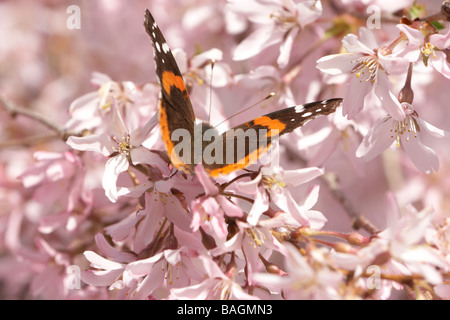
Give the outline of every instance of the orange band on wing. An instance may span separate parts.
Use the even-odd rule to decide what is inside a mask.
[[[242,169],[255,162],[259,159],[261,155],[267,152],[271,144],[269,143],[268,145],[255,150],[254,150],[243,159],[239,160],[236,164],[229,164],[219,168],[214,169],[210,169],[204,168],[211,177],[216,177],[220,175],[227,175],[236,170]]]
[[[180,160],[176,153],[174,149],[174,144],[171,138],[171,133],[169,129],[168,124],[167,114],[165,109],[160,100],[159,113],[159,120],[162,138],[166,146],[167,152],[172,164],[178,169],[187,172],[186,165],[183,161]]]
[[[162,75],[162,84],[165,90],[169,95],[171,91],[171,87],[175,87],[179,89],[182,93],[186,92],[186,89],[184,81],[182,77],[176,75],[172,72],[168,71],[164,71]]]
[[[263,126],[269,130],[267,134],[268,137],[272,136],[272,131],[280,133],[286,128],[286,124],[277,119],[272,119],[268,116],[264,116],[262,117],[257,118],[253,121],[254,125],[259,125]]]

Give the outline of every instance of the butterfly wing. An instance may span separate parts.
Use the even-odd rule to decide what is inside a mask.
[[[176,130],[185,130],[193,137],[195,121],[195,116],[185,84],[175,59],[159,28],[149,10],[146,10],[144,24],[146,31],[151,39],[154,51],[154,58],[156,66],[156,73],[161,86],[161,94],[159,108],[159,121],[164,142],[169,156],[173,164],[179,169],[189,173],[193,173],[193,161],[187,161],[188,157],[180,159],[174,149],[177,142],[172,140],[172,133]],[[193,147],[193,141],[189,144]]]
[[[335,98],[292,107],[273,112],[240,125],[229,130],[222,134],[222,143],[224,158],[223,163],[204,164],[205,169],[211,177],[215,177],[221,174],[225,175],[239,169],[243,169],[260,158],[263,154],[267,152],[273,140],[284,134],[292,131],[297,128],[302,126],[307,122],[319,116],[333,113],[343,100],[339,98]]]

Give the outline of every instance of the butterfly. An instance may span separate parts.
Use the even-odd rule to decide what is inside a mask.
[[[205,170],[211,177],[227,174],[246,167],[257,160],[268,151],[274,139],[282,135],[290,132],[316,117],[333,113],[343,100],[336,98],[314,102],[287,108],[267,114],[228,130],[220,135],[213,127],[206,123],[196,124],[196,119],[186,85],[171,50],[151,13],[146,9],[144,26],[152,42],[156,67],[156,72],[161,88],[159,103],[159,122],[163,141],[171,161],[176,168],[189,174],[194,174],[195,164],[202,163]]]

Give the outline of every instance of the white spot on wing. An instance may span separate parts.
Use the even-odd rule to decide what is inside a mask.
[[[298,113],[303,112],[304,108],[304,105],[297,105],[295,108],[295,112]]]
[[[168,53],[170,50],[169,45],[168,47],[167,43],[163,43],[162,46],[162,50],[163,48],[164,53]]]
[[[158,42],[155,42],[155,46],[158,52],[161,52],[161,50],[160,46]]]
[[[311,112],[305,112],[305,113],[300,116],[304,118],[311,116],[313,113]]]

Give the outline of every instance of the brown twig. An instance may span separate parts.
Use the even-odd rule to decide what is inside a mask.
[[[365,217],[359,213],[345,196],[340,187],[335,175],[329,173],[318,177],[323,181],[333,197],[340,203],[351,220],[352,228],[356,230],[361,229],[365,230],[372,235],[377,234],[380,230]],[[293,159],[299,162],[304,165],[308,162],[292,150],[288,145],[284,145],[289,156]]]
[[[70,136],[80,136],[83,134],[79,132],[69,132],[65,129],[52,121],[46,116],[23,107],[18,106],[13,102],[3,96],[0,95],[0,104],[13,118],[19,115],[29,118],[41,123],[52,131],[56,133],[58,137],[65,141]],[[30,140],[38,141],[39,140],[35,138]]]

